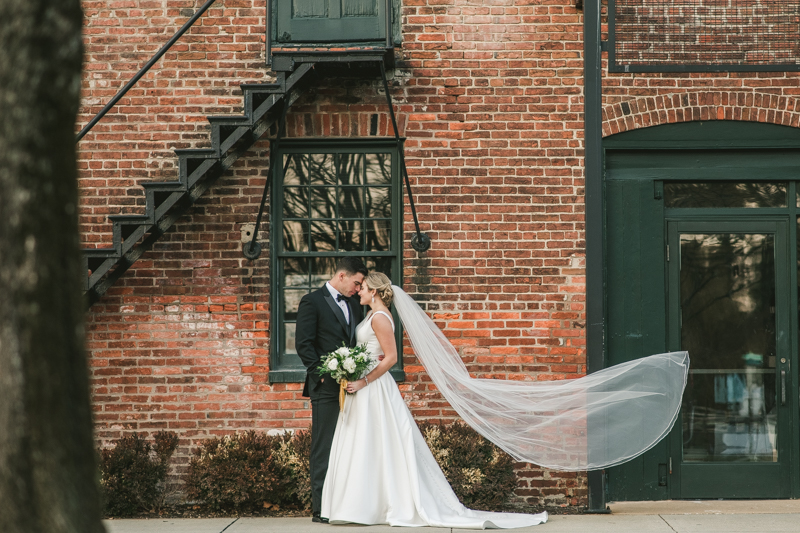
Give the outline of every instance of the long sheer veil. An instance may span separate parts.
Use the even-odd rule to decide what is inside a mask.
[[[471,378],[459,354],[427,314],[399,287],[393,286],[396,309],[418,358],[441,393],[467,424],[511,455],[516,460],[559,470],[578,471],[601,469],[621,464],[649,450],[669,433],[677,418],[688,373],[689,357],[687,351],[654,355],[614,366],[577,379],[535,382]]]

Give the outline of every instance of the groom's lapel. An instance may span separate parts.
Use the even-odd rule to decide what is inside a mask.
[[[346,321],[344,314],[340,307],[338,306],[328,290],[323,287],[324,292],[323,294],[325,301],[331,309],[342,327],[346,333],[350,334],[350,330],[349,326]]]
[[[349,343],[352,345],[355,337],[356,320],[352,304],[350,300],[348,299],[347,303],[349,311],[350,317],[349,330],[348,328],[349,338]]]

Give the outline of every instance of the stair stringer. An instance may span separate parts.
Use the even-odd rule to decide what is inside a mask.
[[[118,215],[109,217],[112,221],[112,247],[83,249],[83,262],[87,276],[84,286],[88,307],[98,301],[114,283],[180,219],[193,204],[211,188],[216,180],[223,174],[265,134],[277,123],[283,105],[290,107],[306,90],[314,66],[314,62],[301,62],[290,72],[277,71],[277,84],[243,84],[244,112],[242,116],[222,117],[208,117],[211,127],[211,149],[176,150],[179,160],[179,179],[175,181],[144,183],[146,203],[144,215]]]

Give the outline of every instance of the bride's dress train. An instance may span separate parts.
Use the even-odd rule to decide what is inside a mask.
[[[542,523],[547,520],[547,513],[532,515],[469,510],[460,503],[434,458],[410,413],[391,375],[387,372],[354,395],[347,395],[344,409],[339,416],[322,497],[321,515],[334,523],[384,524],[395,526],[428,526],[477,529],[525,527]],[[371,325],[374,315],[370,315],[356,328],[357,344],[366,343],[368,350],[375,359],[383,353]]]

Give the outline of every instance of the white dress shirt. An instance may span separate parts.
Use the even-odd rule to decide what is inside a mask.
[[[344,314],[345,319],[348,325],[350,323],[349,308],[346,301],[342,300],[340,301],[336,299],[341,293],[334,288],[329,282],[326,282],[326,286],[333,298],[335,303],[341,308]]]

